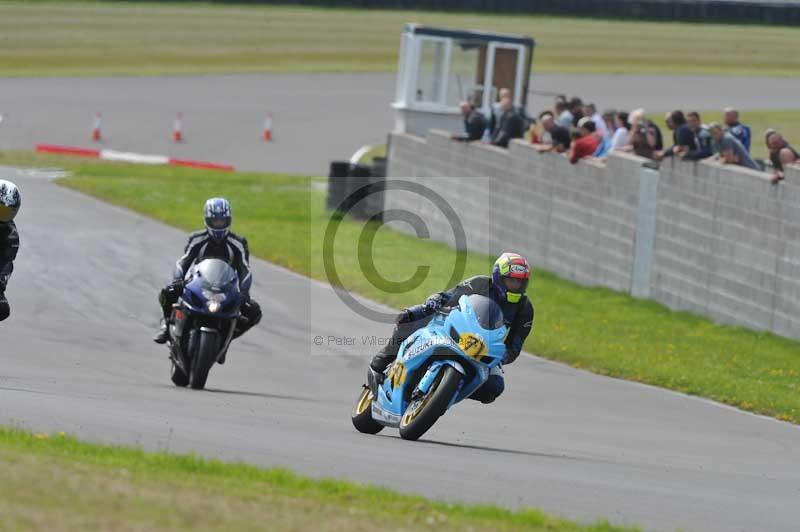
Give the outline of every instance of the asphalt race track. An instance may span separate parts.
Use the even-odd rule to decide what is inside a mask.
[[[206,392],[174,388],[169,381],[166,349],[149,341],[157,323],[156,291],[167,279],[186,236],[179,231],[55,185],[45,177],[0,168],[0,177],[16,180],[24,194],[24,206],[18,218],[23,245],[8,292],[13,316],[0,326],[3,336],[0,371],[0,424],[16,423],[32,430],[64,431],[89,440],[180,451],[196,451],[212,457],[289,467],[306,474],[349,478],[443,499],[535,507],[581,520],[608,518],[617,523],[637,523],[649,529],[795,531],[800,518],[800,428],[705,401],[633,383],[601,377],[526,355],[507,370],[507,392],[494,405],[461,404],[446,416],[419,443],[404,442],[389,428],[376,437],[356,433],[348,419],[371,349],[361,336],[388,336],[388,329],[359,317],[341,303],[331,288],[254,259],[254,296],[264,308],[265,321],[232,346],[226,365],[213,367]],[[354,338],[353,346],[335,345],[328,336]],[[315,336],[323,337],[322,346],[314,346]]]
[[[94,113],[103,112],[103,146],[117,150],[191,158],[234,164],[238,169],[327,174],[329,160],[347,158],[364,144],[385,143],[387,132],[394,126],[390,103],[394,93],[395,74],[254,74],[139,78],[8,78],[0,80],[0,149],[31,149],[35,143],[58,143],[88,147]],[[576,94],[596,102],[599,108],[666,110],[674,108],[710,110],[732,105],[745,109],[795,109],[800,88],[800,78],[725,78],[704,76],[589,75],[574,74],[535,74],[531,82],[533,111],[552,105],[552,93]],[[173,121],[178,111],[184,112],[184,144],[175,145],[169,140]],[[266,144],[260,138],[266,111],[274,113],[274,143]],[[761,132],[754,132],[754,138],[760,143]]]

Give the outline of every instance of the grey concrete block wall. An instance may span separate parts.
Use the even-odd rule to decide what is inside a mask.
[[[693,163],[675,159],[661,164],[658,197],[657,226],[651,274],[651,295],[672,308],[695,311],[717,321],[772,331],[785,336],[800,338],[800,276],[796,264],[800,262],[800,230],[796,216],[800,204],[792,193],[794,176],[776,187],[769,182],[769,174],[707,162]]]
[[[534,265],[583,284],[603,286],[639,296],[646,295],[676,309],[693,311],[718,321],[772,331],[785,336],[800,338],[800,168],[787,169],[785,181],[776,187],[769,182],[769,174],[709,162],[691,163],[677,159],[664,162],[658,172],[643,167],[644,159],[628,154],[612,154],[605,163],[585,160],[573,166],[561,155],[540,153],[527,143],[513,140],[508,150],[479,143],[450,141],[448,133],[431,131],[426,140],[408,135],[391,135],[388,175],[424,185],[455,210],[467,236],[467,249],[492,255],[511,249],[525,254]],[[386,208],[412,212],[424,220],[431,238],[455,245],[451,223],[427,196],[391,190],[386,194]],[[399,230],[412,231],[408,224],[394,224]]]

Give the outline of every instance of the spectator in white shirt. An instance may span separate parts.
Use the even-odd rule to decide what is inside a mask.
[[[611,140],[612,145],[610,151],[620,150],[628,144],[629,136],[630,124],[628,121],[628,112],[621,111],[616,113],[614,120],[615,130]]]
[[[610,133],[601,114],[597,112],[596,107],[593,103],[586,103],[583,107],[583,116],[590,117],[595,124],[597,133],[604,137],[609,137]]]

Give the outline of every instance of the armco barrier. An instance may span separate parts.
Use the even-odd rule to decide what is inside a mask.
[[[426,140],[408,135],[391,135],[388,176],[416,181],[442,196],[459,214],[465,230],[469,250],[492,254],[511,249],[527,255],[533,264],[583,284],[604,286],[640,297],[650,297],[673,308],[700,313],[718,321],[773,331],[784,336],[800,338],[800,169],[789,169],[786,181],[774,187],[766,174],[710,162],[692,163],[674,159],[655,171],[644,164],[647,160],[628,154],[612,154],[606,163],[582,161],[572,166],[563,156],[538,152],[525,142],[513,141],[508,151],[484,144],[453,142],[445,132],[431,131]],[[425,197],[389,188],[385,196],[386,208],[413,212],[424,220],[432,239],[454,244],[450,223]],[[408,225],[396,224],[399,229],[408,230]]]

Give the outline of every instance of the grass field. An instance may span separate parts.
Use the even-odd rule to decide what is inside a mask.
[[[654,302],[638,300],[606,289],[583,287],[536,268],[530,294],[537,308],[536,329],[525,346],[528,351],[598,373],[648,383],[712,399],[800,424],[800,366],[800,344],[771,334],[715,324],[698,316],[673,312]],[[235,230],[247,235],[253,254],[318,279],[325,279],[321,253],[322,236],[329,219],[323,208],[324,196],[311,178],[239,173],[226,175],[165,167],[148,167],[103,163],[78,164],[60,159],[29,155],[0,157],[0,164],[61,165],[75,172],[63,184],[187,230],[195,230],[200,224],[196,209],[208,197],[220,194],[220,180],[224,180],[224,192],[236,208]],[[404,294],[388,294],[373,287],[361,274],[358,263],[357,241],[365,225],[345,219],[335,245],[336,264],[345,287],[396,307],[419,302],[432,292],[443,289],[451,273],[454,252],[444,245],[372,226],[365,229],[376,232],[373,252],[378,272],[388,279],[408,279],[424,256],[427,264],[439,265],[419,288]],[[485,255],[469,254],[465,276],[488,273],[493,259]]]
[[[0,488],[0,531],[41,530],[137,530],[160,531],[195,530],[244,531],[371,531],[380,523],[383,530],[477,531],[481,530],[558,532],[577,531],[612,532],[626,530],[603,523],[583,525],[551,517],[534,510],[511,512],[497,507],[458,505],[431,502],[421,497],[402,495],[387,490],[331,480],[315,481],[281,469],[264,469],[238,464],[226,464],[193,456],[162,453],[146,453],[140,450],[83,443],[62,434],[36,434],[0,427],[0,468],[3,472]]]
[[[567,72],[797,76],[800,72],[800,28],[597,20],[537,16],[456,14],[403,11],[385,11],[206,4],[202,3],[42,2],[0,2],[0,76],[135,75],[241,72],[384,72],[396,70],[399,37],[403,22],[414,22],[463,29],[477,29],[531,35],[537,40],[534,66],[536,72]]]

